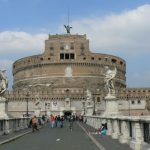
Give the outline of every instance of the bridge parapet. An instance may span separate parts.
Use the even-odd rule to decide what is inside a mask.
[[[89,125],[95,128],[96,129],[100,128],[101,124],[103,123],[107,123],[107,135],[111,136],[113,139],[117,139],[121,142],[119,143],[126,143],[134,150],[148,150],[149,147],[150,149],[150,117],[148,116],[122,116],[110,117],[92,116],[84,116],[84,121]]]
[[[0,119],[0,136],[2,136],[2,135],[11,133],[17,131],[27,128],[28,128],[29,123],[30,119],[31,118],[25,117],[27,118],[18,118],[4,119]]]

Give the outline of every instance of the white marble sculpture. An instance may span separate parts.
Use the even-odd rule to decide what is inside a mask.
[[[90,90],[88,88],[86,91],[86,100],[85,107],[86,115],[92,115],[93,113],[93,107],[92,94]]]
[[[86,92],[86,99],[87,101],[91,101],[92,100],[92,96],[91,91],[87,89]]]
[[[5,74],[5,70],[0,70],[0,118],[4,118],[2,119],[6,118],[4,119],[8,118],[7,112],[8,112],[7,108],[8,109],[7,101],[5,97],[4,96],[5,91],[7,90],[8,84],[8,80]]]
[[[8,86],[8,80],[5,74],[5,71],[7,70],[0,70],[0,96],[3,95],[6,90]]]
[[[115,67],[114,70],[110,70],[108,66],[104,69],[106,69],[106,71],[104,75],[105,75],[105,78],[104,79],[106,87],[108,92],[106,97],[104,98],[115,98],[115,90],[113,80],[115,77],[117,73],[117,69]]]

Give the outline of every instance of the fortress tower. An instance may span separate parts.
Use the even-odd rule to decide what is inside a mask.
[[[86,35],[77,35],[66,34],[62,35],[49,35],[49,39],[45,41],[45,50],[43,54],[26,57],[18,60],[13,64],[13,74],[14,78],[13,89],[16,90],[20,89],[27,87],[32,87],[32,90],[40,88],[45,89],[51,89],[51,87],[66,89],[71,88],[71,89],[75,88],[88,89],[99,88],[104,86],[104,77],[105,67],[113,68],[116,67],[117,69],[117,75],[115,79],[115,88],[121,88],[126,87],[126,76],[125,78],[126,70],[126,64],[124,60],[118,57],[110,55],[102,54],[92,53],[89,48],[89,41],[86,37]],[[100,89],[104,91],[104,88]]]
[[[67,34],[57,35],[49,35],[47,40],[45,42],[45,49],[43,53],[38,55],[35,55],[19,59],[13,63],[13,75],[14,79],[13,84],[13,93],[19,93],[19,95],[22,95],[20,99],[24,99],[22,92],[27,91],[31,92],[30,97],[31,102],[35,100],[36,95],[38,95],[39,99],[45,103],[50,105],[50,111],[62,112],[63,111],[70,110],[76,113],[83,111],[83,105],[82,101],[86,99],[85,91],[89,90],[92,94],[98,91],[98,94],[102,97],[106,94],[105,83],[104,81],[106,68],[112,69],[117,68],[117,74],[114,79],[114,83],[116,90],[122,88],[126,88],[126,63],[123,59],[116,56],[96,53],[92,53],[89,47],[89,41],[85,35],[71,34],[67,30]],[[34,110],[33,105],[30,104],[32,112]],[[12,102],[13,100],[12,96],[9,95],[9,96]],[[14,97],[17,94],[13,94]]]

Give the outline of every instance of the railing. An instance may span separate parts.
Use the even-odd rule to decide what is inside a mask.
[[[11,133],[17,131],[27,128],[28,128],[29,123],[30,119],[31,118],[14,118],[12,119],[0,119],[0,136],[2,135]]]
[[[143,123],[144,137],[144,142],[150,143],[150,123]]]
[[[108,130],[107,131],[107,135],[111,136],[114,139],[118,139],[121,143],[125,143],[129,144],[132,149],[137,150],[150,150],[150,117],[148,116],[136,117],[130,116],[126,116],[110,117],[92,116],[84,116],[84,120],[86,120],[86,123],[96,129],[100,128],[101,124],[103,123],[107,123]]]

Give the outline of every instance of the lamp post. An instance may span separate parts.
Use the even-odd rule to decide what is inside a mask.
[[[84,116],[85,114],[85,101],[84,103]]]
[[[95,106],[95,95],[93,98],[93,104],[94,102],[93,107],[93,115],[96,115]]]
[[[26,95],[26,116],[29,117],[28,108],[28,102],[29,98],[28,100],[29,94],[28,92]]]
[[[69,104],[70,114],[71,112],[71,101],[69,97],[69,89],[66,89],[67,99],[69,99],[69,103],[70,105]]]
[[[47,114],[47,110],[46,109],[47,103],[45,101],[45,117]]]
[[[96,109],[95,111],[96,107],[95,108],[96,105],[95,104],[97,99],[97,95],[101,95],[99,93],[100,89],[98,87],[93,95],[93,115],[96,115]]]
[[[128,110],[129,108],[128,113],[129,117],[130,115],[130,104],[129,95],[127,93],[127,98],[126,96],[128,103]]]
[[[82,103],[83,109],[83,115],[85,115],[85,99]]]

